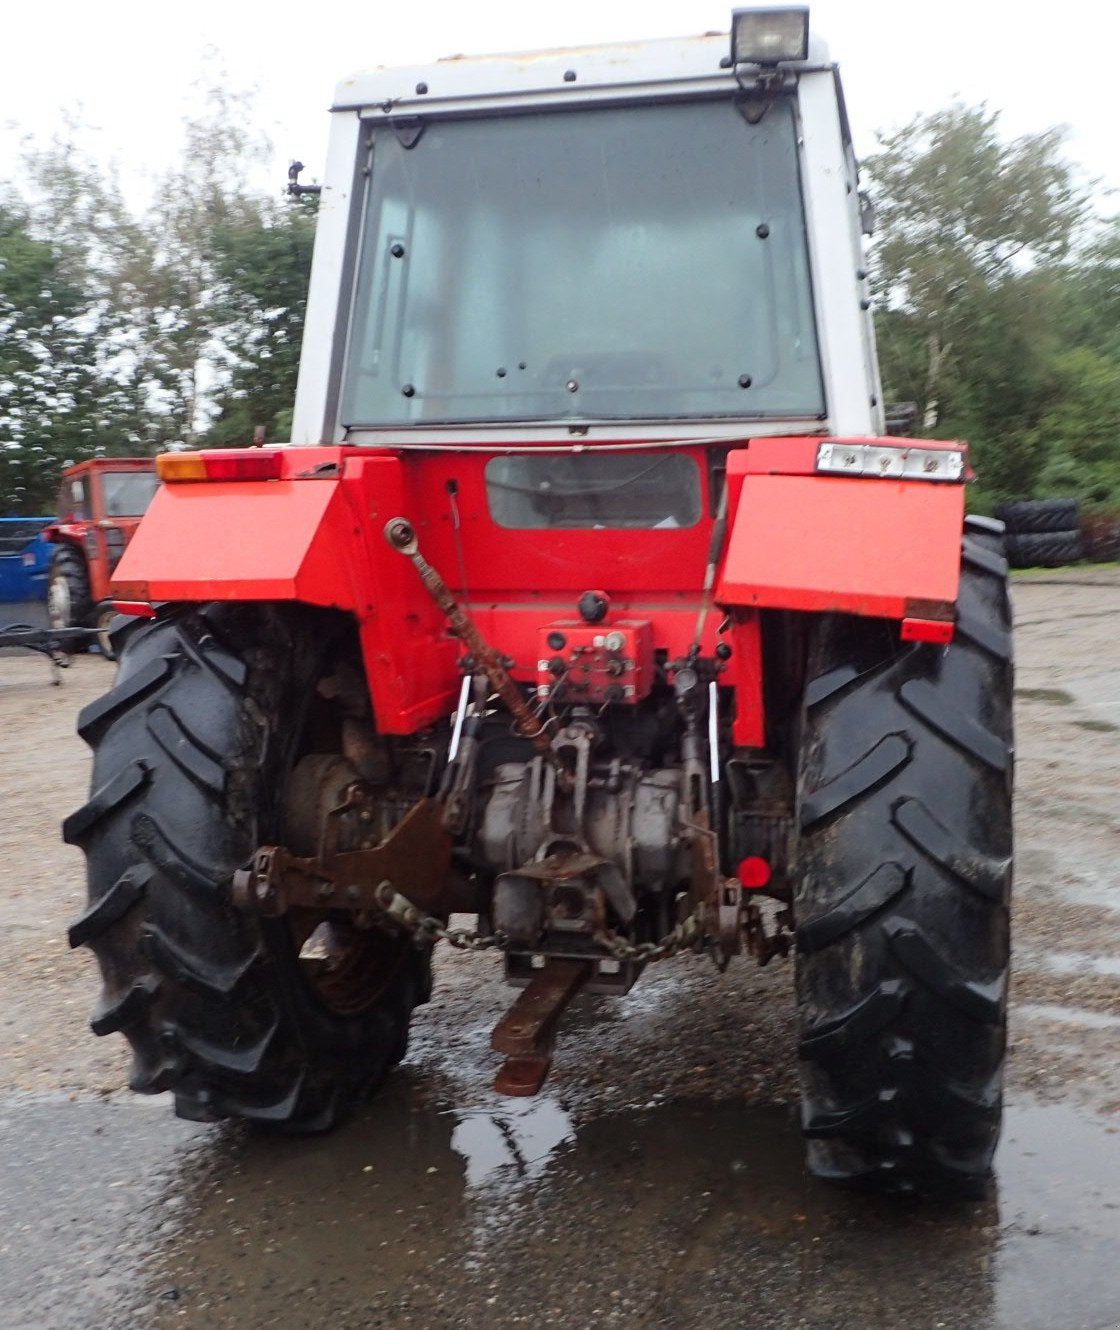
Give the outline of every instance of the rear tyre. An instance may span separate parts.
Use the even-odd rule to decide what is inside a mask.
[[[85,625],[93,607],[92,603],[88,570],[85,559],[79,551],[66,545],[57,550],[52,559],[48,582],[47,611],[49,627],[55,628],[80,627]]]
[[[834,1182],[882,1190],[965,1195],[982,1194],[999,1136],[1006,1023],[1011,838],[1012,672],[1009,605],[997,523],[973,517],[966,521],[957,631],[952,645],[902,644],[894,625],[838,615],[823,618],[814,629],[809,653],[799,791],[801,873],[795,895],[803,1123],[811,1172]]]
[[[95,1034],[124,1033],[133,1048],[130,1087],[143,1094],[172,1090],[179,1115],[198,1120],[241,1117],[303,1131],[333,1126],[349,1102],[372,1093],[405,1045],[411,1010],[428,995],[430,957],[406,940],[368,931],[360,939],[343,934],[346,921],[258,919],[235,912],[230,903],[230,880],[258,845],[282,840],[286,785],[298,759],[316,689],[337,638],[338,620],[306,609],[221,605],[183,610],[162,621],[135,621],[114,635],[122,656],[114,689],[82,712],[78,730],[95,752],[91,798],[63,825],[66,841],[82,846],[87,858],[90,905],[70,930],[71,945],[90,944],[100,963],[105,985],[91,1023]],[[322,961],[301,960],[301,949],[322,922],[326,925],[332,968],[324,977]],[[331,732],[317,713],[316,736]]]

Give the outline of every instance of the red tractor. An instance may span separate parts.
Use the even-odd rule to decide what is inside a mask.
[[[433,944],[499,948],[518,998],[493,1033],[498,1091],[530,1095],[547,1075],[557,1018],[577,990],[619,995],[674,952],[794,958],[808,1161],[819,1177],[881,1189],[975,1193],[988,1178],[999,1129],[1009,938],[1012,670],[1007,575],[998,522],[964,517],[965,446],[885,435],[861,242],[862,202],[835,69],[800,8],[736,12],[731,34],[376,71],[340,84],[321,204],[292,445],[161,456],[162,487],[115,575],[120,666],[112,691],[82,712],[79,731],[95,751],[92,794],[64,831],[88,856],[90,903],[69,936],[96,951],[105,981],[92,1029],[129,1038],[135,1091],[172,1091],[179,1115],[328,1129],[405,1055],[411,1011],[429,997]]]
[[[64,471],[56,521],[44,530],[44,538],[58,546],[51,561],[47,593],[48,618],[51,628],[92,627],[99,629],[99,642],[105,655],[112,652],[105,629],[116,613],[110,602],[110,579],[160,482],[151,458],[96,458],[71,466]]]

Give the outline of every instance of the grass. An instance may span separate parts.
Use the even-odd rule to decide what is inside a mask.
[[[1111,722],[1093,719],[1087,720],[1080,720],[1072,722],[1078,727],[1088,731],[1106,733],[1119,731],[1120,727]]]
[[[1120,568],[1120,562],[1096,562],[1090,563],[1083,562],[1055,567],[1043,567],[1016,569],[1011,570],[1012,580],[1025,580],[1036,577],[1043,577],[1052,575],[1082,571],[1089,569],[1115,569]]]

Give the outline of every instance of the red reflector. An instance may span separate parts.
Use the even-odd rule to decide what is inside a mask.
[[[903,618],[901,625],[901,639],[905,641],[928,642],[942,644],[951,643],[954,636],[955,624],[951,621],[911,618]]]
[[[201,454],[207,481],[242,481],[279,479],[281,472],[281,456],[279,452],[255,449],[206,451]]]
[[[135,617],[154,618],[156,614],[155,608],[151,604],[144,602],[113,600],[111,604],[114,610],[121,614]]]
[[[771,867],[765,859],[757,856],[750,856],[742,860],[738,867],[738,878],[744,888],[755,889],[765,887],[771,880]]]

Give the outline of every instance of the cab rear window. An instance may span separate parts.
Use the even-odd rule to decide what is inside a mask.
[[[690,527],[700,521],[702,501],[699,469],[694,458],[684,453],[620,452],[588,452],[576,454],[515,455],[492,459],[484,469],[490,514],[497,525],[510,529],[670,529]]]

